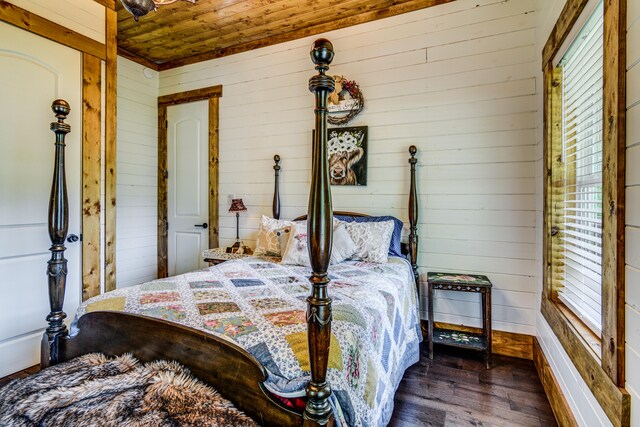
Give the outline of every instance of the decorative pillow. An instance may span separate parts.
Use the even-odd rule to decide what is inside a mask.
[[[394,221],[390,220],[381,222],[366,222],[362,223],[356,222],[348,222],[344,223],[349,234],[358,247],[358,250],[353,258],[376,263],[386,263],[388,260],[389,248],[394,228]]]
[[[277,236],[281,251],[281,254],[283,254],[286,248],[290,238],[293,226],[286,226],[275,231]]]
[[[376,222],[382,222],[392,220],[394,223],[394,229],[390,243],[388,255],[391,256],[395,256],[404,257],[401,250],[401,242],[403,225],[402,221],[392,216],[381,216],[359,217],[336,215],[335,218],[345,222],[367,223]]]
[[[310,267],[310,262],[308,250],[307,225],[307,221],[302,221],[296,223],[291,232],[288,243],[282,257],[282,263],[298,265]],[[335,264],[339,263],[351,257],[357,252],[358,248],[346,229],[346,223],[342,223],[334,220],[333,241],[330,263]]]
[[[351,237],[346,228],[346,223],[339,223],[334,225],[333,236],[333,242],[331,256],[331,264],[338,264],[350,258],[356,254],[358,250],[358,247]]]
[[[253,255],[260,256],[267,256],[278,257],[282,256],[282,249],[277,231],[286,227],[290,227],[294,224],[292,221],[280,220],[272,218],[262,215],[261,222],[258,233],[256,247]]]
[[[281,262],[284,264],[288,264],[306,266],[310,266],[310,262],[308,250],[307,229],[307,221],[301,221],[295,223],[292,227],[288,243],[283,253]]]

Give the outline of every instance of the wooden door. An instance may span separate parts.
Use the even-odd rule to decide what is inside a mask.
[[[0,313],[0,377],[39,363],[39,343],[46,323],[45,318],[50,311],[48,299],[46,264],[50,256],[47,217],[49,197],[53,172],[55,136],[48,126],[55,118],[51,110],[51,103],[58,98],[66,99],[71,107],[71,112],[66,122],[71,125],[71,132],[66,139],[66,172],[69,201],[69,234],[80,235],[81,153],[82,96],[81,83],[81,54],[77,51],[7,24],[0,22],[0,183],[0,299],[2,306]],[[65,256],[68,260],[67,288],[64,309],[71,320],[81,299],[81,246],[79,241],[68,243]]]
[[[201,252],[208,248],[209,232],[208,176],[209,172],[208,152],[209,146],[208,101],[202,101],[170,106],[167,111],[167,128],[168,192],[167,196],[168,206],[168,272],[170,276],[194,270],[203,267]]]

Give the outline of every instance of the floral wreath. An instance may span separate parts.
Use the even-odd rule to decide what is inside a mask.
[[[329,95],[329,102],[336,105],[340,102],[340,94],[344,92],[348,93],[350,97],[356,101],[356,106],[345,115],[343,115],[336,117],[329,116],[327,120],[331,125],[345,125],[350,122],[353,118],[363,110],[364,106],[364,98],[358,84],[353,80],[348,80],[341,76],[333,76],[335,83],[335,91]]]

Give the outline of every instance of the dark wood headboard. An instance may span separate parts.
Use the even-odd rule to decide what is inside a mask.
[[[416,168],[417,160],[416,156],[417,152],[417,147],[413,145],[409,147],[410,158],[408,160],[410,167],[410,181],[408,211],[410,233],[409,235],[406,254],[403,248],[403,251],[411,263],[417,287],[419,292],[419,275],[417,262],[418,246],[418,237],[417,226],[419,211],[418,200],[416,186]],[[280,190],[279,186],[280,160],[280,156],[276,154],[274,157],[275,184],[273,202],[273,217],[280,220]],[[333,211],[333,215],[356,217],[368,217],[372,215],[362,213],[342,211]],[[307,214],[295,217],[294,221],[307,220]]]

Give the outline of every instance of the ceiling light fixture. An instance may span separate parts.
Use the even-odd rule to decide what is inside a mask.
[[[138,21],[139,17],[143,16],[147,14],[151,11],[157,10],[157,6],[161,6],[171,4],[176,2],[180,0],[120,0],[125,9],[133,15],[135,21]],[[183,0],[194,4],[197,0]]]

